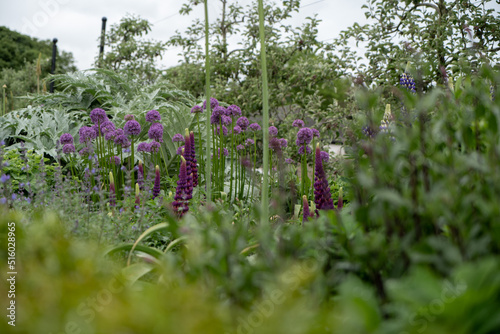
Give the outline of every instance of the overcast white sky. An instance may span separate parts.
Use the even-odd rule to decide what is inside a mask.
[[[154,24],[149,37],[158,40],[165,41],[174,34],[176,30],[183,31],[195,17],[203,18],[203,6],[199,6],[188,16],[182,16],[177,13],[185,1],[182,0],[31,0],[0,0],[0,24],[17,31],[42,39],[49,39],[58,38],[58,47],[63,50],[72,52],[75,58],[77,67],[82,70],[91,67],[98,50],[98,40],[100,33],[102,16],[108,17],[107,30],[111,24],[118,23],[120,19],[128,13],[138,15]],[[293,19],[292,24],[299,27],[306,17],[318,14],[318,18],[323,20],[319,28],[319,40],[325,40],[337,37],[339,32],[356,22],[365,23],[364,12],[361,7],[365,0],[302,0],[300,13]],[[180,59],[177,55],[181,49],[169,49],[165,55],[162,64],[166,67],[175,66]],[[220,0],[209,0],[209,18],[214,19],[221,13]],[[238,0],[239,4],[246,5],[258,0]]]

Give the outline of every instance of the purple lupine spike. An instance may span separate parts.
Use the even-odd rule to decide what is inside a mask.
[[[196,187],[198,184],[198,172],[196,155],[195,148],[195,140],[194,133],[192,130],[190,133],[191,154],[192,173],[192,177],[193,187]]]
[[[172,203],[175,213],[180,218],[189,210],[187,198],[187,190],[188,186],[187,177],[187,164],[185,158],[181,156],[181,163],[179,173],[179,178],[177,184],[176,193],[174,197],[174,202]]]
[[[116,205],[116,196],[114,180],[112,171],[109,174],[110,187],[110,191],[109,200],[110,206],[115,207]]]
[[[189,130],[185,128],[185,140],[184,151],[183,155],[186,161],[186,178],[188,186],[187,190],[186,191],[188,199],[191,199],[192,195],[193,187],[192,164],[192,151],[191,146],[192,144],[190,139]]]
[[[157,197],[160,193],[161,188],[160,183],[160,169],[158,165],[156,165],[155,170],[155,178],[153,190],[153,199]]]
[[[405,71],[401,76],[400,81],[400,85],[405,88],[409,91],[414,94],[416,93],[416,86],[415,82],[413,78],[410,74]]]
[[[309,205],[308,200],[306,195],[303,195],[303,215],[302,224],[304,224],[304,222],[308,221],[309,217],[313,216],[311,215]]]
[[[144,170],[142,160],[139,160],[138,169],[138,183],[141,189],[143,188],[144,182]]]
[[[331,195],[330,189],[328,186],[328,181],[325,174],[323,167],[321,156],[321,152],[318,143],[316,147],[315,158],[315,172],[314,193],[316,208],[316,214],[318,214],[318,210],[333,210],[334,208],[333,201]]]

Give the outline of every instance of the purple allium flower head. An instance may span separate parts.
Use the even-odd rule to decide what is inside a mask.
[[[297,136],[296,144],[299,145],[305,145],[309,144],[312,140],[313,136],[313,131],[310,129],[306,127],[305,127],[303,128],[302,128],[298,131]]]
[[[323,162],[328,162],[329,160],[329,156],[328,152],[324,151],[320,151],[320,156]]]
[[[333,202],[330,189],[328,186],[328,181],[325,174],[323,167],[319,144],[317,144],[315,154],[315,172],[314,193],[316,208],[316,213],[318,213],[318,210],[333,210],[334,208]]]
[[[282,138],[280,139],[281,147],[285,148],[286,146],[287,148],[288,142],[285,138]]]
[[[196,105],[192,107],[191,112],[192,113],[201,113],[203,112],[203,108],[197,105]]]
[[[250,146],[255,144],[254,140],[250,138],[248,138],[247,140],[246,138],[245,144],[246,146]]]
[[[119,156],[113,156],[115,157],[110,157],[109,159],[110,163],[117,165],[120,165],[121,161]]]
[[[79,151],[79,155],[82,156],[89,156],[87,155],[91,154],[91,149],[90,151],[89,147],[85,147]]]
[[[253,131],[259,131],[261,130],[261,126],[257,123],[253,123],[249,125],[249,128]]]
[[[95,131],[90,127],[84,126],[79,129],[79,135],[80,137],[79,142],[83,144],[92,140],[96,138],[97,137]]]
[[[115,137],[122,135],[124,135],[125,134],[123,129],[119,128],[118,127],[115,131]]]
[[[176,193],[174,197],[174,201],[172,204],[175,214],[181,217],[189,210],[188,193],[188,188],[189,186],[187,180],[187,164],[185,159],[181,155],[181,163],[179,173],[179,178],[177,184]]]
[[[211,118],[211,124],[220,124],[220,123],[222,120],[222,116],[225,115],[225,108],[221,106],[215,106],[217,107],[213,108]]]
[[[249,159],[245,157],[241,157],[241,161],[240,162],[242,166],[248,168],[248,169],[252,168],[253,164],[252,166],[252,161]]]
[[[147,112],[145,118],[146,121],[152,123],[158,122],[161,120],[161,116],[159,112],[156,110],[151,110]]]
[[[172,141],[175,142],[184,142],[184,140],[185,140],[183,135],[179,133],[175,134],[172,138]]]
[[[10,179],[10,175],[3,174],[0,178],[0,181],[1,183],[5,183]]]
[[[313,137],[317,137],[318,138],[320,137],[320,133],[317,129],[313,128],[311,128],[312,134],[313,132]]]
[[[91,126],[92,132],[93,130],[95,134],[95,138],[99,137],[101,134],[100,127],[96,124],[95,124]]]
[[[236,146],[236,150],[238,151],[246,149],[245,148],[245,146],[241,144],[240,144]]]
[[[126,121],[135,120],[135,116],[131,114],[128,114],[124,116],[124,120]]]
[[[142,142],[138,144],[137,149],[138,152],[150,152],[151,150],[150,144],[146,142]]]
[[[72,135],[68,133],[65,133],[60,136],[60,141],[61,145],[69,144],[73,144],[74,143],[74,139]]]
[[[303,120],[297,119],[293,121],[292,126],[295,127],[301,128],[304,127],[305,124]]]
[[[92,122],[97,125],[97,124],[101,124],[105,122],[108,118],[105,111],[103,109],[99,108],[96,108],[91,111],[90,116]]]
[[[242,131],[246,131],[249,125],[250,124],[248,119],[246,117],[242,116],[243,117],[239,117],[236,123],[240,127]]]
[[[152,124],[148,132],[148,134],[149,138],[157,141],[161,143],[162,141],[163,143],[163,128],[162,124],[158,123],[153,123],[155,124]]]
[[[242,113],[240,107],[239,107],[236,105],[230,105],[227,109],[226,111],[228,116],[231,116],[236,117],[241,116]]]
[[[223,124],[222,129],[222,134],[223,136],[227,136],[228,134],[228,130]],[[216,135],[220,135],[221,133],[221,129],[219,125],[218,125],[216,129],[214,129],[214,134]]]
[[[113,132],[116,128],[115,124],[112,122],[108,120],[106,120],[100,125],[101,133],[105,135],[109,133],[109,132]]]
[[[160,180],[161,182],[160,173],[160,169],[158,165],[156,165],[155,170],[155,178],[153,190],[153,199],[157,197],[160,193],[161,189]]]
[[[160,149],[161,145],[160,143],[154,140],[149,144],[150,148],[150,152],[153,153],[158,153]]]
[[[410,91],[410,92],[415,94],[416,92],[416,85],[414,80],[410,73],[404,72],[401,76],[400,81],[400,85]]]
[[[225,148],[223,148],[223,154],[224,156],[228,156],[229,154],[228,150]],[[221,157],[221,156],[220,152],[221,154],[220,147],[218,150],[219,157]]]
[[[298,150],[298,154],[301,155],[305,154],[304,153],[304,146],[300,146]],[[312,149],[308,146],[306,146],[306,154],[310,154],[312,153]]]
[[[210,98],[210,106],[212,111],[213,109],[214,111],[215,107],[219,106],[219,103],[217,99],[215,98]],[[207,109],[206,108],[206,99],[203,103],[203,110]]]
[[[183,151],[185,147],[184,146],[183,144],[181,147],[180,145],[179,149],[178,147],[176,153],[177,155],[181,155],[181,156],[183,155]]]
[[[240,134],[242,130],[240,126],[236,125],[236,127],[235,125],[232,131],[232,133],[236,135]]]
[[[222,115],[221,117],[222,119],[222,123],[226,125],[228,125],[232,123],[232,119],[231,117],[226,115]]]
[[[125,135],[139,135],[141,131],[141,127],[140,123],[135,120],[131,120],[126,122],[123,130],[124,130]]]
[[[281,143],[280,139],[279,139],[275,137],[271,137],[269,140],[269,148],[270,148],[275,151],[281,151]]]
[[[64,154],[68,154],[73,153],[76,151],[75,148],[76,147],[72,144],[66,144],[64,145],[62,150]]]
[[[115,137],[114,141],[116,145],[120,145],[122,148],[126,148],[131,146],[131,142],[130,141],[127,137],[126,135],[120,135]]]
[[[293,164],[296,162],[294,160],[290,158],[286,158],[285,161],[285,163],[289,164]]]
[[[278,129],[274,126],[269,126],[269,135],[273,137],[277,136],[278,132]]]

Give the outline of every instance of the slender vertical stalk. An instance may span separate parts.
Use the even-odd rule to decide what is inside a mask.
[[[200,156],[200,162],[199,160],[200,167],[200,171],[203,171],[204,169],[203,161],[204,163],[203,154],[203,150],[201,136],[201,129],[199,117],[200,113],[196,113],[196,115],[198,126],[198,141]],[[164,158],[163,158],[164,160],[166,159]],[[201,180],[200,183],[201,185]]]
[[[259,25],[261,49],[261,64],[262,86],[263,110],[263,178],[262,203],[262,215],[261,220],[262,224],[267,224],[269,221],[269,193],[268,188],[269,180],[268,182],[269,164],[269,105],[267,69],[265,36],[264,17],[263,0],[258,0],[259,20]]]
[[[209,30],[208,11],[208,7],[207,0],[204,1],[205,17],[205,55],[206,59],[205,63],[206,79],[206,113],[207,111],[206,118],[206,167],[205,174],[206,186],[207,202],[210,202],[212,200],[211,191],[211,158],[210,154],[211,146],[211,128],[210,124],[211,108],[211,103],[210,99],[211,95],[210,86],[210,69],[209,46]]]

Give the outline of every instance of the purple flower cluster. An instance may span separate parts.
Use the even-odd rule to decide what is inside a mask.
[[[164,128],[163,130],[163,125],[159,123],[153,123],[150,128],[148,132],[148,136],[149,138],[161,143],[163,142],[163,134]]]
[[[242,131],[242,130],[240,126],[236,125],[236,127],[235,125],[232,131],[233,134],[236,135],[240,134]]]
[[[404,72],[401,76],[400,81],[400,85],[408,90],[412,93],[416,93],[416,85],[414,80],[410,73]]]
[[[321,151],[320,154],[320,155],[322,162],[328,162],[329,160],[329,153],[325,151]]]
[[[126,122],[123,130],[125,135],[139,135],[141,131],[141,127],[140,123],[135,120],[130,120]]]
[[[278,129],[274,126],[270,126],[268,130],[269,131],[269,135],[273,137],[277,136],[278,132]]]
[[[313,137],[317,137],[318,138],[320,137],[320,133],[317,129],[313,128],[311,128],[311,130],[313,133]]]
[[[246,131],[249,125],[250,124],[248,119],[246,117],[242,116],[243,117],[238,118],[237,122],[236,122],[239,127],[240,127],[242,131]]]
[[[247,146],[251,146],[255,144],[254,140],[250,138],[248,138],[247,140],[246,138],[245,145]]]
[[[131,114],[128,114],[124,116],[124,120],[126,121],[135,120],[135,116]]]
[[[185,147],[183,144],[182,146],[178,147],[176,151],[176,154],[179,155],[183,155],[183,154]]]
[[[174,201],[172,204],[175,214],[181,217],[189,210],[189,203],[187,198],[188,196],[188,191],[189,185],[187,179],[187,163],[184,157],[181,156],[181,163],[179,173],[179,178],[177,182],[176,193],[174,197]]]
[[[103,109],[99,108],[96,108],[91,111],[90,116],[92,123],[94,123],[96,125],[104,123],[108,118],[106,113]]]
[[[253,123],[249,125],[249,128],[253,131],[259,131],[261,130],[261,126],[257,123]]]
[[[186,200],[190,200],[192,197],[193,188],[192,167],[193,167],[192,162],[192,144],[190,139],[190,135],[188,131],[188,129],[186,129],[185,134],[185,141],[183,157],[185,158],[186,162],[186,176],[187,186],[188,186],[186,190]]]
[[[312,140],[313,136],[313,132],[310,128],[304,127],[299,130],[297,134],[296,144],[297,146],[308,145]]]
[[[300,146],[298,150],[298,154],[300,155],[304,155],[304,146]],[[310,154],[312,153],[312,149],[308,146],[305,146],[305,150],[306,154]]]
[[[241,144],[240,144],[236,146],[236,150],[238,151],[246,149],[245,148],[245,146]]]
[[[303,214],[302,225],[305,221],[306,223],[310,217],[312,217],[309,206],[308,200],[306,195],[303,195]]]
[[[150,149],[150,144],[146,142],[142,142],[138,144],[137,149],[138,152],[150,152],[151,148]]]
[[[237,117],[242,115],[242,111],[241,111],[240,107],[239,107],[235,105],[230,105],[226,110],[226,115],[230,116]]]
[[[89,142],[97,137],[95,130],[91,127],[84,126],[79,129],[79,135],[80,137],[79,142],[83,144]]]
[[[150,151],[153,155],[153,153],[158,153],[161,147],[161,144],[158,142],[154,140],[150,143],[149,142]]]
[[[270,148],[274,151],[281,151],[281,140],[275,137],[271,137],[269,140],[269,148]]]
[[[292,126],[295,127],[301,128],[304,127],[305,124],[303,120],[297,119],[293,121]]]
[[[114,142],[116,145],[120,145],[122,148],[126,148],[131,146],[131,142],[130,141],[127,137],[127,136],[123,134],[121,135],[115,136],[114,141]]]
[[[232,123],[232,118],[229,116],[225,115],[221,115],[222,123],[226,125],[228,125]]]
[[[175,142],[184,142],[184,136],[182,134],[178,133],[176,134],[172,137],[172,141]]]
[[[69,144],[65,144],[62,149],[63,153],[66,154],[75,153],[75,146],[71,143],[67,143]]]
[[[161,116],[159,112],[156,110],[151,110],[147,112],[145,118],[146,121],[152,123],[158,122],[161,120]]]
[[[194,133],[192,130],[190,133],[191,154],[191,163],[192,179],[193,187],[197,187],[198,183],[198,171],[196,155],[195,148],[195,138]]]
[[[296,162],[294,160],[290,158],[286,158],[285,161],[285,163],[289,164],[293,164]]]
[[[215,98],[210,98],[210,106],[212,111],[213,109],[214,111],[215,107],[219,106],[219,103],[217,99]],[[207,103],[206,99],[203,103],[203,110],[206,110]]]
[[[222,120],[222,116],[225,115],[225,108],[221,106],[217,106],[212,110],[212,114],[210,120],[211,120],[211,124],[220,124]]]
[[[117,165],[120,165],[121,161],[119,156],[113,156],[115,157],[110,157],[110,163]]]
[[[320,148],[318,143],[316,147],[315,162],[315,172],[314,193],[316,208],[316,213],[318,213],[318,210],[333,210],[334,208],[333,202],[330,189],[328,185],[328,181],[325,174],[323,167]]]
[[[156,165],[155,170],[155,177],[153,191],[153,199],[157,197],[160,193],[161,189],[160,183],[161,179],[160,174],[160,170],[158,165]]]
[[[203,112],[203,108],[197,105],[196,104],[193,108],[192,106],[191,113],[201,113]]]
[[[214,133],[215,135],[219,135],[220,137],[221,133],[221,129],[219,125],[218,125],[216,129],[214,129]],[[228,134],[228,130],[223,124],[222,129],[222,134],[223,136],[227,136]]]
[[[107,120],[102,123],[101,123],[100,127],[101,133],[105,135],[105,136],[109,133],[114,131],[116,128],[116,126],[111,121]]]
[[[281,138],[280,140],[281,146],[282,148],[286,148],[288,146],[288,142],[285,138]]]
[[[72,135],[68,133],[65,133],[60,136],[60,144],[63,145],[68,144],[72,144],[74,143],[74,139]]]

